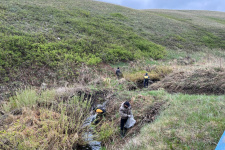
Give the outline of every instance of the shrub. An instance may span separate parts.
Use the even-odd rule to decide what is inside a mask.
[[[103,58],[105,62],[112,62],[125,61],[132,60],[134,58],[133,54],[129,51],[127,50],[123,47],[116,45],[111,45],[112,48],[107,49],[105,53],[107,53],[101,57],[106,56]]]
[[[136,82],[141,80],[142,81],[144,77],[145,73],[149,73],[148,74],[150,78],[150,80],[160,80],[167,75],[172,72],[172,69],[168,67],[164,66],[158,66],[150,70],[150,72],[146,71],[142,70],[144,71],[140,71],[132,73],[124,73],[124,75],[125,79],[129,80],[133,82]]]
[[[159,59],[164,57],[166,53],[165,48],[159,45],[157,45],[151,42],[144,39],[136,39],[134,40],[135,46],[137,46],[143,53],[144,51],[144,55],[150,57],[154,58],[155,59]]]
[[[97,140],[102,141],[104,143],[108,141],[116,132],[116,128],[112,127],[114,126],[114,123],[112,122],[109,123],[105,122],[100,126],[101,127],[94,132],[97,134]]]

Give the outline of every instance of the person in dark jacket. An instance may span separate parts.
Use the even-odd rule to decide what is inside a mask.
[[[144,77],[144,88],[147,87],[148,87],[149,79],[150,79],[148,75],[148,73],[146,73]]]
[[[120,133],[122,137],[124,137],[127,130],[128,129],[124,128],[125,125],[128,119],[128,118],[132,116],[131,107],[130,103],[127,101],[123,103],[122,104],[119,110],[119,113],[121,117],[120,128]]]
[[[119,66],[116,71],[117,78],[120,79],[122,76],[122,74],[119,68]]]

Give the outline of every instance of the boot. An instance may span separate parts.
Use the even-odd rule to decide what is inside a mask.
[[[124,137],[127,131],[127,128],[124,128],[123,133]]]
[[[124,137],[124,130],[120,130],[120,133],[121,137]]]

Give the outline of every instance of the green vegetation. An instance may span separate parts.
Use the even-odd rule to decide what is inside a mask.
[[[149,58],[158,59],[164,58],[167,54],[165,49],[180,49],[183,51],[191,52],[200,51],[206,47],[213,49],[225,48],[224,37],[224,19],[218,15],[221,12],[213,13],[208,16],[203,12],[187,11],[153,10],[139,11],[109,4],[86,0],[84,1],[61,0],[56,2],[51,0],[46,1],[42,1],[35,0],[27,2],[20,0],[4,0],[0,2],[0,55],[0,73],[1,77],[0,82],[3,83],[12,81],[15,74],[18,74],[20,68],[40,68],[45,67],[57,73],[58,78],[64,77],[70,79],[76,75],[76,68],[79,68],[81,63],[89,65],[96,65],[100,63],[117,63]],[[71,69],[64,69],[65,66]]]
[[[140,36],[130,27],[123,22],[125,17],[121,14],[117,13],[111,13],[112,18],[108,19],[107,17],[96,14],[92,14],[84,9],[76,8],[72,11],[46,6],[39,6],[28,4],[15,4],[4,1],[0,3],[2,6],[1,12],[5,12],[1,15],[0,32],[0,61],[1,67],[0,72],[2,76],[6,76],[16,68],[21,67],[31,67],[29,66],[41,67],[46,66],[55,70],[66,64],[74,64],[78,66],[82,63],[89,65],[95,65],[102,62],[111,63],[122,61],[136,60],[143,57],[151,57],[155,59],[163,58],[165,54],[165,48],[154,43]],[[48,1],[49,4],[52,1]]]
[[[161,10],[134,10],[110,4],[88,0],[32,0],[28,1],[20,0],[0,0],[0,84],[3,95],[7,97],[5,102],[0,103],[0,149],[70,149],[80,145],[86,145],[82,136],[88,127],[81,127],[90,112],[92,103],[103,103],[108,95],[110,100],[107,109],[107,115],[98,125],[93,127],[96,139],[101,141],[104,149],[210,149],[214,149],[223,131],[225,96],[203,95],[170,94],[160,88],[164,86],[168,89],[177,89],[184,87],[182,92],[189,90],[202,93],[210,93],[220,90],[219,94],[224,93],[224,64],[225,34],[224,13],[220,12]],[[118,110],[122,102],[127,100],[131,102],[133,113],[137,124],[127,132],[125,140],[121,140],[118,127],[120,120]],[[152,80],[156,81],[160,80],[158,91],[150,91],[146,88],[138,89],[143,86],[143,76],[147,72]],[[61,95],[53,90],[40,91],[34,87],[46,82],[49,87],[74,85]],[[120,66],[125,79],[116,80],[114,67]],[[172,72],[172,79],[161,83],[162,79]],[[186,58],[193,59],[193,63],[182,63]],[[72,92],[88,92],[78,97]],[[173,86],[174,81],[179,81],[179,86]],[[35,86],[29,89],[24,89],[29,85]],[[92,90],[100,93],[92,95]],[[214,85],[220,80],[218,88]],[[90,101],[85,100],[91,95]],[[0,92],[0,99],[4,98]],[[129,141],[126,145],[123,141]],[[179,76],[181,80],[177,80]]]
[[[225,105],[224,96],[191,95],[177,94],[171,95],[167,93],[160,91],[150,91],[149,95],[161,96],[161,98],[169,101],[160,115],[154,123],[145,126],[141,131],[140,135],[139,135],[126,144],[126,148],[134,150],[141,149],[201,149],[208,150],[215,149],[216,145],[219,141],[220,137],[224,131],[224,117],[225,113],[224,107]]]
[[[154,68],[149,72],[147,71],[137,71],[133,73],[126,73],[124,74],[124,78],[128,80],[133,82],[137,82],[139,81],[143,82],[143,78],[145,74],[145,73],[149,73],[148,74],[151,80],[158,81],[167,75],[172,72],[172,69],[166,66],[158,66]]]
[[[93,127],[96,139],[102,142],[106,149],[118,149],[122,148],[131,149],[214,149],[223,131],[224,119],[224,107],[225,105],[224,96],[204,95],[170,94],[162,89],[157,91],[150,91],[147,89],[133,91],[129,91],[130,82],[125,80],[121,81],[114,78],[105,78],[99,81],[98,85],[89,85],[94,87],[94,91],[99,90],[106,89],[114,93],[114,97],[108,102],[107,113],[100,123]],[[33,89],[28,89],[19,92],[7,102],[4,103],[0,109],[6,112],[10,112],[4,125],[0,132],[1,139],[9,140],[9,143],[4,145],[0,139],[0,148],[12,148],[17,147],[22,149],[39,148],[47,149],[48,148],[70,148],[75,144],[85,145],[81,134],[86,131],[82,126],[85,119],[89,116],[90,104],[86,101],[80,101],[79,97],[67,98],[72,93],[58,93],[53,90],[44,91],[38,94]],[[129,100],[132,106],[132,111],[136,120],[136,125],[127,132],[125,141],[129,141],[127,144],[123,143],[120,136],[118,126],[120,119],[118,112],[120,106],[125,100]],[[18,116],[10,114],[15,108],[19,109],[22,108],[22,114]],[[157,67],[151,72],[169,71],[162,67]],[[102,103],[102,99],[98,98],[98,102]],[[84,99],[84,94],[81,98]]]
[[[21,90],[16,92],[15,96],[9,98],[9,102],[7,104],[3,104],[3,110],[6,112],[8,112],[14,109],[25,107],[32,107],[32,106],[37,104],[38,101],[43,102],[41,101],[48,102],[53,101],[55,96],[55,91],[53,90],[48,90],[40,94],[36,93],[36,90],[32,89],[27,89],[25,90]]]

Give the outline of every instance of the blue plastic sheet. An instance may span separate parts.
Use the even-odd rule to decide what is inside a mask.
[[[224,132],[218,144],[217,145],[216,149],[214,150],[225,150],[225,132]]]

